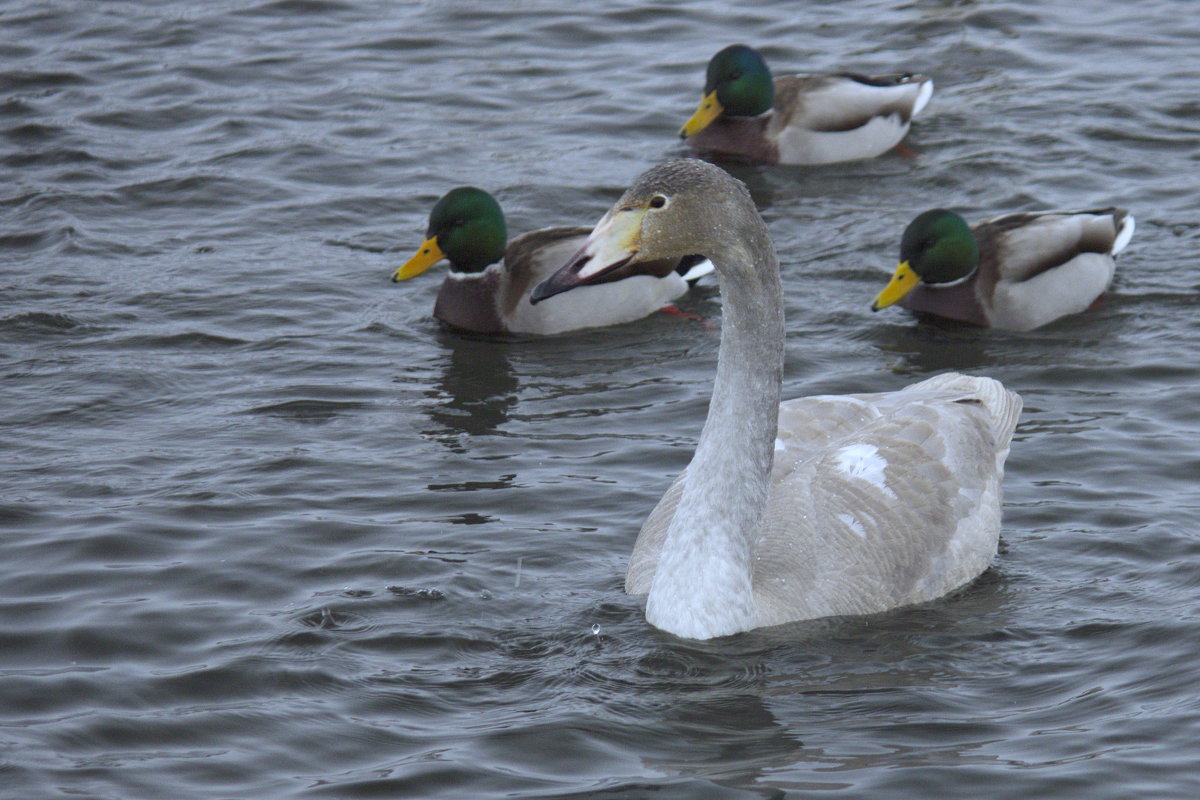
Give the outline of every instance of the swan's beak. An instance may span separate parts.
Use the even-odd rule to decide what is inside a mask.
[[[695,135],[708,126],[724,112],[723,107],[717,98],[716,90],[703,97],[697,109],[691,117],[682,127],[679,134],[681,139],[685,139]]]
[[[584,245],[565,265],[535,287],[531,293],[531,302],[535,304],[550,297],[580,286],[604,282],[604,278],[611,273],[629,265],[639,254],[642,218],[645,212],[638,209],[613,209],[604,216],[592,231]]]
[[[393,282],[403,281],[417,276],[421,274],[446,256],[439,246],[435,236],[424,241],[416,253],[401,267],[395,271],[392,277]]]
[[[908,261],[902,261],[898,265],[890,282],[877,296],[871,306],[872,311],[877,311],[895,304],[916,287],[920,280],[919,276],[913,271]]]

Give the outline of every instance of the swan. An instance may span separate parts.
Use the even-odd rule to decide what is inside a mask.
[[[635,543],[624,586],[630,594],[647,594],[645,617],[656,628],[690,639],[707,639],[803,619],[879,612],[940,597],[968,583],[990,565],[998,543],[1003,466],[1022,400],[993,379],[943,374],[894,392],[801,398],[780,404],[785,334],[779,266],[769,234],[744,185],[719,168],[700,160],[679,159],[656,166],[641,175],[599,222],[577,255],[531,292],[533,303],[602,279],[608,271],[636,269],[643,262],[699,252],[714,263],[723,299],[723,321],[716,376],[708,413],[693,458],[648,517]]]

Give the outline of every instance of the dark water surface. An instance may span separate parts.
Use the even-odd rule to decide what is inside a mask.
[[[1200,425],[1197,183],[1200,176],[1200,18],[1191,2],[932,2],[582,4],[425,2],[16,3],[0,4],[0,790],[2,798],[566,797],[1197,798],[1200,752]],[[778,69],[916,70],[934,75],[939,90],[909,141],[918,155],[817,168],[729,165],[751,187],[781,251],[790,330],[786,394],[888,390],[950,368],[999,377],[1027,401],[1009,465],[1002,549],[991,571],[956,597],[878,617],[810,622],[699,645],[654,631],[620,585],[639,522],[690,455],[705,412],[719,336],[714,327],[664,315],[620,327],[537,340],[488,342],[443,331],[428,316],[442,272],[396,287],[387,278],[420,242],[430,204],[450,186],[472,182],[497,193],[513,231],[594,221],[638,172],[684,150],[673,134],[695,105],[708,56],[733,40],[759,45]],[[901,229],[917,210],[945,204],[976,218],[1006,210],[1128,205],[1139,227],[1103,307],[1026,335],[916,322],[900,311],[868,312],[894,261]],[[720,302],[711,283],[684,303],[719,326]]]

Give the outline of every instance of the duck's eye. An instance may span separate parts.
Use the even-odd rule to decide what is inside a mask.
[[[650,199],[649,204],[650,208],[660,209],[666,206],[668,201],[666,197],[662,195],[655,195]]]

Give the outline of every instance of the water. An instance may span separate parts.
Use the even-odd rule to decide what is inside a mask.
[[[895,2],[720,4],[407,3],[286,0],[274,3],[8,3],[0,7],[0,423],[0,797],[167,797],[990,797],[1195,798],[1200,704],[1193,667],[1200,633],[1200,418],[1196,194],[1200,25],[1189,3]],[[720,300],[710,285],[684,303],[714,324],[662,317],[601,331],[498,343],[444,332],[428,317],[442,272],[396,287],[387,278],[420,242],[430,204],[450,186],[473,182],[498,194],[514,233],[545,225],[591,223],[647,165],[685,152],[673,133],[695,106],[707,57],[733,40],[759,45],[776,68],[926,71],[939,89],[908,143],[919,155],[818,168],[729,165],[751,187],[781,252],[790,329],[785,394],[887,390],[950,368],[997,376],[1027,401],[1009,463],[1002,548],[992,569],[965,591],[938,602],[877,617],[812,622],[700,644],[655,632],[620,586],[639,522],[689,456],[704,416],[718,341]],[[1025,335],[915,322],[900,311],[868,312],[894,261],[901,229],[917,209],[947,204],[974,218],[1010,210],[1109,205],[1131,207],[1139,227],[1102,308]]]

